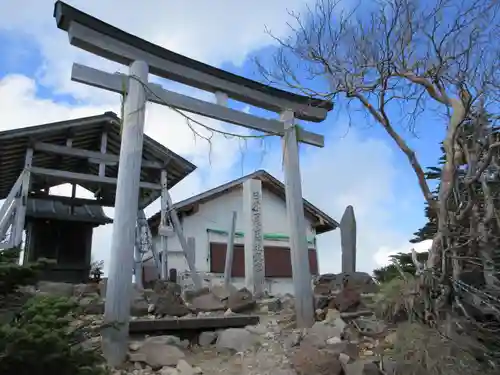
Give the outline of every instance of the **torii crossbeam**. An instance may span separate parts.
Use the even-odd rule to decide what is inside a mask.
[[[78,10],[58,0],[55,5],[54,14],[58,27],[68,33],[71,44],[94,54],[130,67],[129,76],[111,74],[80,65],[74,65],[72,76],[73,80],[115,92],[127,93],[124,116],[117,188],[107,296],[104,321],[109,324],[118,324],[117,328],[106,329],[103,333],[103,351],[110,365],[118,365],[126,359],[130,295],[135,239],[127,233],[134,233],[137,214],[137,198],[146,102],[150,101],[253,129],[283,137],[287,213],[289,224],[291,254],[297,323],[299,327],[310,327],[314,321],[314,313],[310,271],[308,265],[308,253],[299,164],[298,141],[319,147],[323,147],[323,136],[305,131],[296,126],[296,119],[318,122],[323,121],[332,107],[331,103],[283,91],[227,72],[177,54],[127,33]],[[217,105],[165,90],[160,86],[148,82],[148,73],[214,93],[218,99]],[[225,104],[227,97],[280,114],[280,120],[265,119],[229,108]],[[264,275],[259,275],[262,280],[254,280],[256,290],[262,284]]]

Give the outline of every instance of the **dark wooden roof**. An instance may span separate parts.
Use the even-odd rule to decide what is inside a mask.
[[[26,213],[28,221],[30,218],[49,219],[67,221],[71,221],[89,223],[100,225],[112,223],[112,219],[106,216],[101,206],[97,205],[79,205],[71,207],[70,205],[57,201],[42,199],[36,199],[30,198],[27,202],[27,209]]]
[[[329,111],[333,109],[333,105],[331,101],[297,94],[275,88],[270,86],[229,72],[187,57],[176,53],[128,33],[83,12],[61,1],[56,1],[54,9],[54,16],[56,20],[58,28],[68,32],[72,21],[77,23],[123,43],[132,46],[157,57],[195,70],[224,80],[228,82],[246,87],[293,103],[300,104],[323,109]],[[127,65],[131,64],[125,57],[112,54],[105,57],[114,61]],[[188,77],[180,76],[176,76],[171,78],[184,84],[191,85]],[[297,117],[305,120],[318,121],[318,119],[302,117],[299,113],[295,113]],[[150,67],[151,73],[156,74],[154,67]],[[255,103],[248,103],[255,105]]]
[[[180,213],[189,213],[195,205],[203,203],[216,198],[233,190],[240,187],[247,179],[258,179],[262,181],[263,187],[285,200],[285,187],[283,183],[264,170],[257,171],[222,185],[174,204],[173,207]],[[314,220],[315,224],[316,233],[321,234],[336,229],[339,225],[335,220],[305,199],[304,200],[304,209],[306,215]],[[160,220],[160,211],[149,219],[148,222],[153,232],[156,231]]]
[[[100,115],[22,128],[0,132],[0,199],[6,198],[24,167],[26,150],[32,142],[39,141],[65,146],[68,138],[72,138],[72,147],[99,152],[102,132],[107,130],[107,153],[119,155],[121,142],[121,129],[120,120],[114,112],[107,112]],[[143,160],[158,162],[167,165],[168,181],[168,188],[173,187],[196,168],[193,164],[171,151],[148,136],[144,134]],[[80,158],[56,155],[35,150],[32,166],[97,175],[99,165]],[[100,193],[104,199],[114,203],[115,186],[110,184],[78,183],[83,187],[94,193]],[[141,181],[160,184],[160,171],[156,169],[141,168]],[[68,181],[58,181],[54,180],[46,181],[39,178],[33,178],[32,189],[36,190],[40,188],[55,186]],[[106,177],[117,177],[118,165],[106,165]],[[153,191],[141,189],[141,198],[151,194],[157,198],[161,195],[160,191]]]

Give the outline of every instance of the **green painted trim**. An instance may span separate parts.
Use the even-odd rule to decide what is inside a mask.
[[[266,240],[283,241],[287,241],[289,240],[289,236],[283,234],[275,233],[264,233],[263,238]],[[208,228],[207,232],[215,233],[216,234],[228,236],[229,232],[224,230],[212,229]],[[244,237],[244,233],[240,231],[236,231],[235,233],[235,237],[243,238]],[[310,244],[315,244],[315,236],[307,238],[307,242]]]

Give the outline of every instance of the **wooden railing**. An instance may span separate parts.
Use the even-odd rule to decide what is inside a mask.
[[[13,247],[19,245],[19,243],[16,244],[16,238],[23,238],[20,236],[16,236],[14,232],[18,228],[15,228],[14,211],[16,208],[17,198],[21,190],[24,176],[27,171],[23,171],[19,176],[12,188],[9,194],[5,200],[0,210],[0,239],[3,239],[9,228],[12,224],[12,229],[10,237],[8,242],[0,243],[0,249],[3,249]]]

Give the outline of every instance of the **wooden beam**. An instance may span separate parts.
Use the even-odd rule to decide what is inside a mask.
[[[134,266],[134,270],[135,282],[136,286],[139,290],[143,290],[143,266],[141,249],[140,244],[141,246],[140,237],[140,228],[136,226],[136,238],[134,252],[134,260],[135,258]]]
[[[9,226],[10,226],[14,223],[13,219],[13,215],[16,204],[16,200],[12,200],[9,202],[4,202],[4,204],[2,208],[4,212],[2,216],[0,216],[0,238],[3,238],[6,234],[8,230]],[[12,235],[11,236],[9,243],[13,242]]]
[[[168,206],[167,193],[168,195],[167,178],[167,171],[163,170],[161,172],[161,184],[162,188],[161,193],[160,227],[167,225]],[[168,238],[164,234],[160,233],[160,251],[162,255],[161,262],[162,266],[161,270],[161,276],[163,280],[168,280]]]
[[[37,167],[32,167],[31,172],[36,175],[39,175],[60,180],[64,180],[68,182],[84,182],[100,184],[107,184],[116,185],[118,179],[110,177],[102,177],[94,175],[72,172],[63,171],[45,168]],[[144,189],[159,190],[161,189],[161,185],[159,184],[147,182],[140,182],[140,187]]]
[[[295,307],[297,326],[299,328],[307,328],[312,326],[315,320],[313,296],[311,285],[311,276],[308,257],[308,249],[306,227],[306,221],[304,215],[304,206],[301,183],[298,145],[295,131],[288,131],[282,142],[284,159],[285,179],[286,202],[288,225],[290,236],[289,241],[290,245],[295,301]],[[281,116],[286,129],[293,129],[295,119],[292,111],[284,111]]]
[[[130,307],[132,291],[132,277],[134,264],[135,230],[137,221],[138,205],[141,184],[140,179],[146,107],[146,97],[142,84],[148,82],[148,65],[142,61],[134,61],[129,68],[130,75],[137,78],[130,83],[130,91],[125,100],[120,150],[121,160],[119,167],[116,188],[115,211],[110,253],[111,259],[109,268],[104,316],[104,324],[110,325],[102,330],[102,351],[109,364],[116,367],[125,361],[128,348],[128,326],[130,319]]]
[[[108,134],[105,130],[101,135],[100,152],[104,155],[106,154],[107,146],[107,138]],[[101,162],[100,164],[99,162],[99,176],[103,177],[105,176],[106,168],[106,164]]]
[[[89,161],[97,164],[104,163],[119,163],[119,155],[104,153],[82,149],[63,146],[42,142],[35,142],[33,147],[37,151],[41,151],[51,153],[88,159]],[[165,167],[162,163],[142,160],[142,167],[156,169],[161,169]]]
[[[17,197],[16,218],[13,234],[14,232],[15,234],[13,246],[20,246],[22,242],[22,237],[24,230],[25,219],[27,206],[27,200],[30,187],[31,177],[30,179],[33,156],[33,148],[28,148],[26,152],[25,161],[25,165],[22,184],[21,191],[18,198]]]
[[[167,189],[166,193],[167,205],[172,226],[177,236],[182,249],[186,260],[188,264],[192,279],[195,286],[196,290],[200,290],[202,287],[202,281],[200,276],[196,270],[195,264],[192,260],[192,257],[189,256],[189,249],[183,230],[179,217],[176,210],[173,206],[172,199]]]
[[[230,123],[270,134],[280,135],[284,136],[284,128],[282,122],[275,120],[262,118],[217,104],[204,101],[167,90],[156,84],[148,83],[145,89],[148,95],[148,100],[157,104],[166,105],[210,118]],[[72,75],[72,80],[92,86],[118,93],[123,93],[123,89],[128,90],[128,79],[126,75],[122,74],[112,74],[78,64],[73,64]],[[319,147],[324,147],[324,136],[298,128],[298,137],[301,142]],[[224,103],[224,98],[219,94],[219,101]]]
[[[287,108],[291,108],[297,114],[297,118],[310,121],[321,122],[326,118],[328,111],[325,109],[295,102],[248,87],[243,84],[234,83],[220,77],[200,71],[194,68],[179,64],[152,54],[91,29],[73,21],[69,26],[68,33],[71,44],[84,50],[113,61],[126,65],[138,60],[144,61],[150,66],[150,73],[204,90],[212,92],[220,91],[239,101],[278,113]],[[115,31],[122,32],[120,29]]]
[[[65,196],[51,195],[42,194],[36,193],[29,194],[29,198],[33,199],[46,200],[60,202],[66,205],[79,206],[88,205],[109,207],[113,207],[114,203],[100,199],[96,199],[78,198],[73,198]]]
[[[0,226],[3,228],[3,225],[1,225],[3,223],[2,219],[8,214],[8,211],[11,211],[11,207],[14,200],[22,185],[23,180],[25,172],[27,171],[23,170],[14,184],[12,188],[7,197],[2,204],[2,207],[0,208]],[[3,234],[2,229],[0,229],[0,236]]]
[[[224,285],[228,288],[231,283],[232,272],[232,268],[234,256],[234,235],[236,231],[237,212],[233,210],[232,215],[232,219],[229,234],[226,250],[225,266],[224,273]]]

